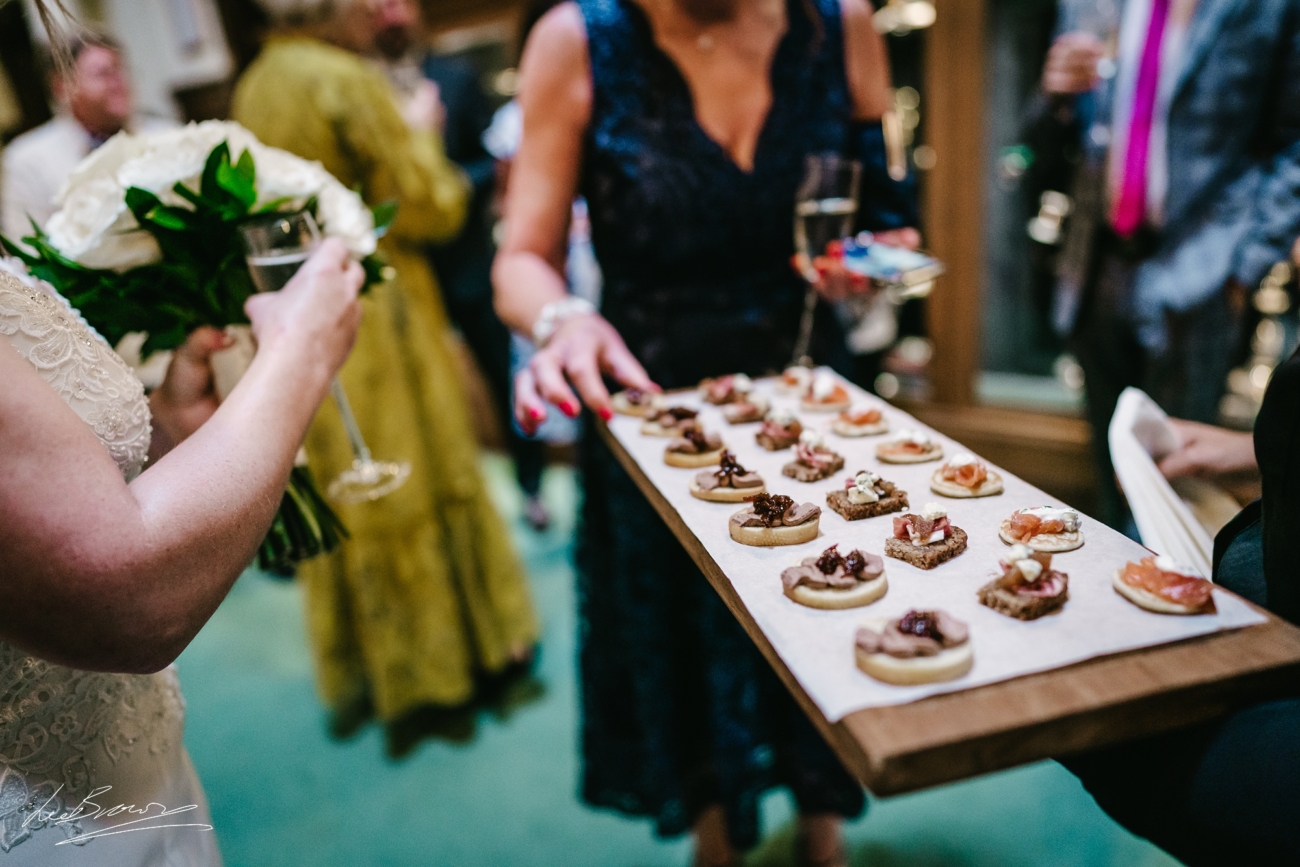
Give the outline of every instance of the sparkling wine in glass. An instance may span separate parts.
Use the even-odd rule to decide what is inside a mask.
[[[833,154],[810,154],[806,160],[804,177],[797,191],[795,210],[794,231],[795,246],[805,269],[804,277],[809,282],[792,364],[812,366],[809,349],[818,294],[813,286],[819,278],[811,263],[824,254],[829,243],[852,235],[854,221],[858,208],[858,193],[861,171],[861,163]]]
[[[248,270],[258,292],[274,292],[283,288],[320,243],[320,232],[311,214],[305,211],[292,214],[277,214],[249,222],[242,227]],[[395,490],[407,481],[412,470],[409,462],[375,461],[365,442],[342,385],[337,377],[331,381],[331,393],[340,413],[353,453],[353,465],[330,482],[327,491],[331,498],[346,503],[373,501]]]

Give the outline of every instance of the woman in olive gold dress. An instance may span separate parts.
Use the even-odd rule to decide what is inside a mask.
[[[414,471],[405,486],[374,502],[335,507],[352,534],[337,553],[306,563],[300,570],[320,692],[331,709],[348,714],[369,705],[380,720],[393,721],[419,706],[457,706],[474,698],[477,675],[500,672],[529,657],[539,630],[524,574],[504,524],[491,503],[478,469],[478,450],[449,342],[449,326],[424,246],[454,236],[464,220],[468,197],[466,178],[444,156],[431,111],[400,113],[387,80],[361,57],[374,27],[368,2],[262,1],[281,26],[237,84],[232,115],[265,143],[316,161],[371,203],[397,201],[397,216],[379,249],[396,271],[395,279],[373,288],[363,301],[364,317],[354,352],[340,373],[368,444],[378,458],[409,461]],[[317,415],[305,444],[315,476],[326,481],[350,465],[352,456],[339,414],[329,405]]]

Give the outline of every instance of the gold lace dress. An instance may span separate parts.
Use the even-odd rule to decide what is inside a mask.
[[[316,161],[371,203],[397,200],[398,217],[380,246],[398,276],[363,299],[364,318],[354,352],[340,374],[369,446],[378,458],[410,460],[414,473],[404,487],[373,503],[337,507],[352,536],[335,555],[307,563],[301,570],[320,690],[325,702],[340,711],[367,697],[381,719],[392,720],[420,704],[453,705],[472,699],[477,672],[498,672],[537,641],[538,627],[525,576],[504,524],[490,501],[478,469],[478,451],[449,342],[449,326],[426,254],[427,244],[454,235],[464,220],[469,188],[463,175],[445,156],[435,136],[411,132],[400,119],[387,79],[357,56],[313,39],[272,39],[243,76],[234,95],[233,116],[266,143]],[[327,403],[315,420],[306,443],[313,473],[323,484],[351,463],[351,453],[335,406]]]
[[[0,641],[0,866],[81,867],[108,863],[118,867],[215,867],[220,861],[204,795],[182,742],[185,709],[174,667],[149,676],[80,671],[54,664]],[[0,342],[16,349],[94,432],[128,481],[139,474],[147,456],[151,432],[148,402],[131,370],[61,297],[25,275],[21,280],[0,257]],[[135,805],[146,813],[105,815],[119,805]],[[163,819],[160,812],[193,806]]]

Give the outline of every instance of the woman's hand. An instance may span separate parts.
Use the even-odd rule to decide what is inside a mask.
[[[609,393],[604,384],[602,374],[608,375],[624,386],[659,391],[609,322],[597,314],[572,317],[562,324],[544,348],[536,353],[527,366],[516,376],[514,405],[516,418],[525,432],[531,435],[547,417],[546,404],[554,404],[571,419],[579,414],[580,408],[575,388],[583,404],[607,421],[613,416]]]
[[[358,263],[352,260],[345,245],[337,239],[326,239],[281,291],[250,296],[245,306],[260,352],[284,352],[297,353],[325,367],[325,382],[336,373],[348,356],[355,339],[361,316],[358,294],[364,280],[364,271]]]
[[[215,391],[211,355],[230,345],[231,340],[225,333],[212,327],[205,326],[194,330],[174,354],[163,382],[149,397],[154,432],[150,450],[151,459],[156,459],[189,436],[210,418],[220,403]]]
[[[1159,464],[1160,472],[1168,479],[1190,476],[1215,478],[1259,471],[1255,456],[1253,438],[1250,433],[1240,432],[1204,424],[1176,419],[1169,420],[1181,439],[1180,447],[1162,459]]]

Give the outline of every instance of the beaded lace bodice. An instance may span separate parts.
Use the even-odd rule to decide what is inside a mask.
[[[98,786],[113,785],[118,794],[129,794],[135,783],[151,778],[164,755],[179,750],[184,708],[173,669],[147,676],[87,672],[66,668],[29,655],[0,641],[0,854],[54,824],[47,819],[75,806]],[[151,431],[148,405],[142,387],[129,368],[62,298],[0,258],[0,334],[27,360],[97,435],[128,481],[138,475],[146,459]],[[56,824],[63,834],[73,838],[79,831],[79,822]]]

